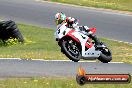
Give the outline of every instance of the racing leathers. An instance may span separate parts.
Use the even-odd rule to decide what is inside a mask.
[[[74,18],[70,17],[67,17],[66,20],[67,25],[65,25],[69,28],[72,28],[78,31],[82,31],[83,33],[87,35],[94,40],[96,45],[100,45],[100,41],[99,40],[96,36],[97,35],[94,35],[92,31],[91,31],[89,27],[85,26],[78,26],[78,20]]]

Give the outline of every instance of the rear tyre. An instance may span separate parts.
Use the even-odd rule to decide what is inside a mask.
[[[112,60],[112,55],[111,51],[107,48],[103,48],[102,50],[101,48],[101,53],[99,57],[98,56],[98,60],[99,60],[104,63],[108,63],[109,62]]]
[[[79,44],[76,44],[78,43],[73,40],[68,38],[64,40],[63,40],[61,45],[61,49],[66,56],[71,60],[75,62],[78,62],[81,58],[81,51],[79,47],[80,47]]]

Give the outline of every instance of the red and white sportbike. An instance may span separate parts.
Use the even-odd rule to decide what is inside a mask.
[[[111,52],[104,43],[101,43],[102,48],[101,46],[100,48],[96,47],[96,46],[93,40],[89,37],[80,31],[77,31],[73,29],[67,28],[65,25],[67,24],[64,24],[57,28],[57,29],[55,33],[55,37],[57,42],[58,42],[58,44],[61,48],[61,52],[65,54],[69,59],[75,62],[77,62],[81,59],[91,60],[92,59],[97,59],[104,63],[107,63],[111,61],[112,60],[112,56]],[[96,28],[90,28],[90,30],[94,33],[96,32]]]

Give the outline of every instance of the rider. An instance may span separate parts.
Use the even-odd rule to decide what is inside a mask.
[[[90,29],[91,28],[89,28],[86,26],[78,26],[78,20],[74,18],[70,17],[66,17],[66,15],[64,13],[60,12],[61,13],[57,13],[55,16],[56,25],[58,26],[64,24],[65,22],[66,24],[67,22],[66,27],[75,29],[76,30],[82,31],[84,33],[90,37],[94,40],[96,45],[98,46],[96,47],[100,47],[100,42],[98,38],[97,39],[96,35],[94,35]]]

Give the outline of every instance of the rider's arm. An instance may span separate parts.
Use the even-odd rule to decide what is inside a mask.
[[[92,35],[95,34],[96,30],[96,28],[90,28],[86,26],[82,26],[85,32],[87,32],[88,35]]]
[[[72,28],[76,28],[78,25],[78,20],[74,18],[70,17],[68,17],[67,16],[66,21],[68,25],[68,27]]]

